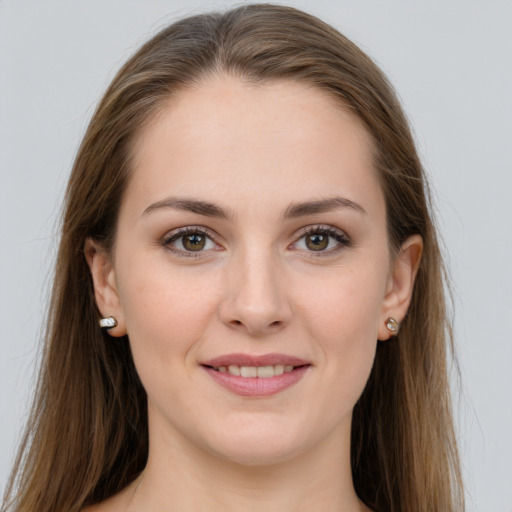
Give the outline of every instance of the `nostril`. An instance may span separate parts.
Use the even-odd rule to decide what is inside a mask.
[[[282,321],[278,320],[276,321],[274,321],[269,324],[268,323],[268,327],[279,327],[282,325]],[[232,320],[231,323],[232,325],[241,326],[245,324],[242,321],[238,320]]]

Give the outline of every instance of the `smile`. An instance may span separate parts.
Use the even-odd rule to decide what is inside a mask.
[[[280,365],[258,366],[248,366],[231,365],[225,366],[214,367],[215,370],[223,373],[227,373],[245,378],[269,378],[293,371],[295,367],[292,365]]]
[[[295,357],[281,354],[269,354],[261,356],[254,356],[243,354],[231,354],[206,361],[201,366],[214,381],[214,382],[232,393],[242,396],[255,398],[270,396],[283,391],[298,383],[312,366],[309,362]]]

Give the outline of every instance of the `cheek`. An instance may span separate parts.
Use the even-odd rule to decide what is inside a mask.
[[[379,318],[384,294],[385,280],[380,266],[365,265],[360,268],[344,268],[333,274],[323,287],[309,287],[316,292],[304,296],[302,300],[309,334],[315,340],[328,382],[334,383],[332,389],[336,402],[352,407],[362,393],[372,367],[377,343]]]
[[[139,366],[156,358],[163,366],[181,368],[177,364],[179,355],[182,359],[199,340],[216,308],[218,288],[202,279],[171,270],[168,266],[153,265],[150,270],[139,271],[132,267],[130,272],[123,277],[121,291],[122,303],[128,334],[136,362]]]
[[[385,279],[381,270],[368,265],[361,265],[361,268],[341,268],[327,276],[323,280],[304,284],[309,293],[303,293],[301,299],[302,309],[306,312],[317,333],[323,333],[322,338],[355,342],[367,339],[376,340],[379,317],[385,290]]]

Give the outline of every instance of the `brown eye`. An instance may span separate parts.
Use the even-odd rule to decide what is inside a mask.
[[[331,226],[321,226],[310,226],[304,229],[302,236],[292,245],[293,249],[304,251],[311,256],[315,255],[322,256],[334,255],[345,248],[350,247],[351,243],[350,239],[345,232],[338,228]]]
[[[329,243],[329,235],[320,233],[316,233],[307,235],[305,240],[307,248],[313,251],[323,251],[328,247]]]
[[[182,237],[182,242],[183,248],[189,251],[199,251],[203,250],[206,244],[206,236],[198,233],[193,233],[195,234],[186,235]]]
[[[216,249],[217,246],[210,235],[205,232],[202,228],[186,227],[187,228],[182,228],[170,234],[162,239],[162,245],[175,254],[179,256],[199,256],[204,252]]]

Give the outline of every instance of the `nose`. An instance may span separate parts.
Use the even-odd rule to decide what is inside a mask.
[[[219,309],[222,322],[230,328],[244,332],[254,336],[262,336],[278,332],[288,324],[291,318],[291,309],[286,290],[286,285],[284,277],[279,269],[279,263],[269,254],[254,251],[250,253],[241,254],[230,263],[226,270],[225,291]]]

